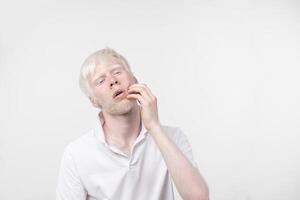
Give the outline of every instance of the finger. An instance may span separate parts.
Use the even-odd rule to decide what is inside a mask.
[[[129,94],[133,94],[131,93],[136,92],[140,93],[140,95],[144,98],[149,101],[152,99],[150,95],[148,93],[146,89],[142,87],[134,86],[136,87],[131,87],[128,91]]]
[[[155,99],[155,97],[149,88],[146,84],[136,84],[132,85],[133,88],[140,87],[138,88],[143,88],[147,93],[149,97],[149,98],[154,99]]]
[[[142,86],[148,93],[151,97],[155,97],[154,96],[149,87],[145,84],[141,84]]]
[[[140,94],[128,94],[126,98],[131,99],[136,99],[141,105],[145,105],[145,101]]]

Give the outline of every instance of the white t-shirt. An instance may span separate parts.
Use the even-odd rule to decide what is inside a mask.
[[[149,134],[142,123],[142,130],[136,139],[131,152],[131,156],[128,156],[115,147],[110,145],[106,142],[99,117],[94,128],[79,138],[69,144],[65,149],[62,157],[56,192],[56,200],[151,200],[173,200],[174,198],[172,183],[172,179],[160,151],[150,133]],[[162,126],[164,131],[179,148],[194,166],[198,167],[196,162],[193,159],[193,155],[191,147],[186,137],[179,128],[166,126]]]

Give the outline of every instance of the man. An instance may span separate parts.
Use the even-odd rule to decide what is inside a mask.
[[[173,181],[181,197],[188,200],[208,200],[208,187],[199,172],[196,163],[193,159],[192,150],[186,137],[178,128],[161,125],[159,121],[156,98],[146,84],[139,84],[132,72],[125,58],[110,48],[105,48],[90,55],[82,65],[80,76],[80,87],[94,107],[101,109],[97,118],[97,125],[90,131],[70,144],[65,148],[61,163],[57,189],[56,200],[100,200],[104,199],[117,200],[169,200],[174,199],[172,184]]]

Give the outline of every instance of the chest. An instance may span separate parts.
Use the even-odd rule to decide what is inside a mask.
[[[149,143],[144,143],[136,147],[130,152],[130,149],[124,149],[120,152],[105,148],[98,152],[97,159],[85,160],[85,166],[82,166],[81,176],[86,189],[90,195],[98,199],[124,199],[124,195],[131,199],[130,197],[136,194],[137,191],[143,191],[140,195],[150,194],[157,195],[167,192],[162,190],[171,190],[172,185],[168,175],[168,171],[162,156],[155,144]],[[156,185],[166,185],[163,187],[153,187]],[[119,195],[122,194],[122,198],[115,195]],[[126,156],[127,153],[132,156]],[[145,200],[150,198],[144,197]]]

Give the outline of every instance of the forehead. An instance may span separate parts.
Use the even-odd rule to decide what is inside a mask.
[[[125,66],[117,59],[113,58],[108,60],[107,60],[104,62],[98,63],[95,68],[94,71],[88,76],[90,77],[92,81],[103,75],[107,72],[117,68],[125,68]]]
[[[124,67],[121,61],[115,58],[110,58],[112,59],[109,59],[100,63],[96,64],[95,71],[94,69],[94,74],[97,73],[105,71],[108,69],[111,69],[117,67]]]

